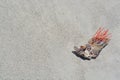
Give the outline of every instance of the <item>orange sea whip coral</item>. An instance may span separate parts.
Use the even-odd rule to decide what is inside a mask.
[[[92,39],[96,41],[100,41],[105,42],[110,40],[111,34],[107,32],[109,32],[109,30],[107,29],[105,30],[104,28],[100,27],[92,38]]]

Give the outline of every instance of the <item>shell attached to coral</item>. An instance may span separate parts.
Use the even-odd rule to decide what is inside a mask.
[[[109,30],[107,29],[106,31],[105,29],[100,27],[90,40],[89,39],[88,43],[83,46],[78,47],[74,46],[74,51],[75,49],[74,53],[78,56],[82,58],[90,60],[91,59],[95,59],[99,54],[104,47],[107,46],[110,40],[111,34],[109,34]]]

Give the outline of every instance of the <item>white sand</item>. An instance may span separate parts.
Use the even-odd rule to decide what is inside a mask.
[[[120,0],[0,0],[0,80],[120,80]],[[100,26],[104,26],[105,28],[109,29],[112,34],[112,38],[109,44],[101,53],[97,59],[89,61],[84,61],[77,57],[72,53],[74,45],[79,46],[86,43]]]

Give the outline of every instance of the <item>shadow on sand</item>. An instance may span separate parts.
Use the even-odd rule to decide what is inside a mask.
[[[72,51],[72,53],[83,60],[91,60],[89,59],[84,57],[76,53],[76,51]]]

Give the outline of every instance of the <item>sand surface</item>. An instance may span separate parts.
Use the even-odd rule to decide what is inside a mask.
[[[0,0],[0,80],[120,80],[120,0]],[[100,26],[103,26],[108,29],[109,29],[112,34],[111,40],[109,44],[101,53],[97,59],[88,61],[86,59],[85,61],[77,57],[72,53],[74,45],[79,46],[87,43],[87,42]]]

